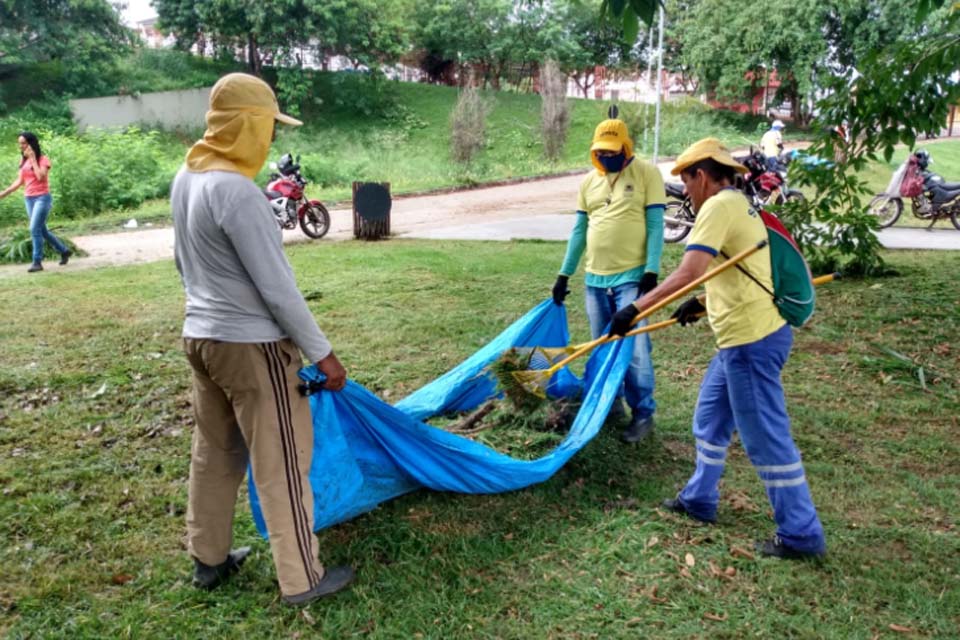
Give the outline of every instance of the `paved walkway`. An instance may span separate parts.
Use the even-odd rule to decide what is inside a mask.
[[[429,239],[466,240],[513,240],[528,239],[551,240],[564,240],[568,238],[574,222],[574,216],[569,214],[547,214],[506,219],[497,221],[445,226],[426,230],[407,233],[404,237]],[[877,234],[881,243],[886,248],[897,249],[960,250],[960,231],[952,229],[934,229],[930,231],[919,228],[895,227],[882,230]]]
[[[561,177],[433,195],[398,198],[394,200],[391,215],[392,232],[397,237],[433,239],[483,240],[539,239],[544,240],[566,240],[574,220],[570,214],[575,204],[582,175],[568,175]],[[83,258],[74,258],[65,269],[50,262],[49,271],[67,270],[141,263],[173,258],[173,231],[170,226],[75,237],[71,239],[89,255]],[[893,228],[881,231],[880,240],[886,248],[960,250],[960,231],[944,229]],[[352,238],[352,212],[346,208],[331,211],[331,230],[321,243]],[[284,242],[310,241],[297,229],[284,232]],[[24,265],[0,266],[0,277],[23,273]],[[657,165],[667,180],[672,161]]]

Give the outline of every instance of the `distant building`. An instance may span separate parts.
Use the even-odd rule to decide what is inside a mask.
[[[787,101],[780,103],[776,102],[776,94],[782,84],[775,69],[768,73],[758,74],[751,72],[746,74],[746,80],[754,81],[754,87],[747,101],[739,101],[719,100],[714,93],[707,96],[707,103],[716,108],[757,115],[771,115],[783,117],[790,117],[792,110],[792,104]]]
[[[172,46],[175,42],[175,37],[171,34],[164,34],[156,28],[158,16],[153,17],[136,22],[136,31],[147,47],[152,48],[164,48]]]
[[[629,73],[618,71],[613,71],[602,66],[598,66],[589,71],[570,75],[568,81],[567,95],[570,97],[589,98],[605,101],[620,101],[652,104],[656,102],[656,72]],[[685,82],[680,75],[662,71],[662,83],[664,99],[669,100],[693,95],[694,88]]]

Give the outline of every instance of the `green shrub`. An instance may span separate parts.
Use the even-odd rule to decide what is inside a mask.
[[[183,157],[183,146],[169,135],[154,131],[146,132],[132,128],[121,132],[92,132],[81,136],[63,135],[46,131],[37,131],[45,154],[50,157],[52,164],[50,182],[54,203],[53,214],[71,218],[94,214],[105,210],[133,208],[150,198],[166,197],[170,183]],[[0,225],[19,222],[25,215],[21,197],[13,194],[0,202]],[[0,169],[0,181],[9,184],[16,176],[19,154],[10,154],[11,162]]]
[[[366,174],[368,167],[366,159],[360,159],[356,161],[350,161],[345,159],[322,154],[306,154],[301,157],[302,173],[305,178],[318,187],[325,188],[340,186],[350,186],[353,181],[362,179]]]
[[[0,263],[27,263],[32,261],[32,240],[28,228],[26,226],[14,230],[4,237],[0,237]],[[44,242],[44,259],[59,259],[59,254],[50,244]],[[69,238],[56,234],[61,241],[76,255],[80,253],[77,247]]]
[[[71,134],[76,131],[68,101],[64,97],[45,92],[43,97],[13,111],[6,116],[0,119],[0,148],[5,148],[9,144],[9,148],[16,149],[14,144],[19,133],[25,130],[37,133],[42,132],[62,134]]]
[[[338,110],[351,112],[358,116],[385,118],[393,117],[398,98],[392,84],[381,72],[376,71],[355,72],[343,71],[329,75],[329,88],[333,104]]]
[[[169,49],[149,49],[145,48],[136,50],[133,55],[123,58],[117,62],[111,90],[101,95],[118,94],[135,94],[212,86],[223,75],[232,71],[244,70],[241,64],[230,62],[217,61],[198,57],[185,52]]]
[[[450,123],[451,156],[455,162],[465,165],[469,164],[485,145],[487,141],[487,119],[494,106],[487,100],[472,86],[463,88],[451,114]]]

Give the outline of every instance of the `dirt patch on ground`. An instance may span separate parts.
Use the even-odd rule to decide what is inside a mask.
[[[800,351],[822,355],[834,355],[846,353],[847,349],[842,343],[836,342],[829,342],[813,339],[798,341],[797,348]]]

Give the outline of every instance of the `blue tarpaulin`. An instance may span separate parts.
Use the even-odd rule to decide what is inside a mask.
[[[351,380],[341,392],[320,391],[310,397],[314,426],[314,447],[310,475],[315,507],[314,520],[317,531],[369,511],[385,501],[420,488],[474,494],[496,493],[521,489],[548,479],[599,432],[631,361],[633,337],[600,346],[591,354],[582,381],[565,368],[550,381],[549,394],[559,397],[582,394],[582,403],[568,434],[554,450],[535,460],[518,460],[471,440],[428,425],[423,421],[446,413],[472,410],[497,395],[496,382],[488,367],[510,347],[565,346],[569,340],[565,308],[547,300],[535,307],[465,361],[393,406]],[[249,496],[257,528],[266,538],[266,529],[252,477]],[[304,368],[300,375],[306,381],[323,379],[314,365]]]

